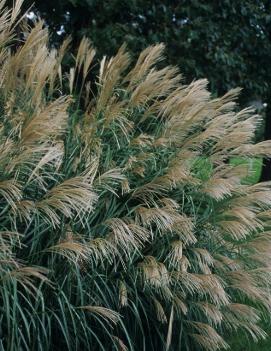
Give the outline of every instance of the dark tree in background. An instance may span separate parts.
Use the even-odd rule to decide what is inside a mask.
[[[212,92],[219,95],[236,86],[244,87],[240,103],[245,104],[253,100],[259,100],[267,103],[265,137],[271,140],[271,1],[249,0],[205,0],[90,0],[36,0],[33,11],[43,17],[51,28],[53,33],[52,42],[56,45],[66,34],[72,34],[75,44],[84,35],[89,36],[100,54],[113,55],[121,44],[125,41],[130,51],[136,54],[148,45],[159,42],[164,42],[167,48],[166,53],[166,62],[179,66],[187,82],[197,78],[207,77],[209,81]],[[262,180],[271,179],[271,164],[270,160],[265,160],[262,175]],[[25,9],[30,6],[32,2],[27,0],[25,4]]]

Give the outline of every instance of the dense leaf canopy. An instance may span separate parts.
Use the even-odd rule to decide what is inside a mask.
[[[72,34],[77,41],[84,35],[90,37],[100,54],[114,55],[117,49],[124,41],[128,44],[129,50],[136,54],[150,44],[161,42],[166,43],[168,63],[178,65],[187,81],[197,78],[209,78],[211,91],[220,94],[233,87],[239,86],[244,87],[243,100],[260,97],[265,101],[271,74],[269,66],[271,51],[271,42],[270,38],[271,28],[271,5],[269,1],[253,0],[244,1],[220,0],[216,1],[182,0],[168,0],[164,1],[144,0],[73,0],[49,1],[37,0],[33,10],[44,18],[54,31],[52,38],[53,43],[58,41],[66,34]],[[64,25],[65,34],[60,36],[56,33]],[[25,8],[29,8],[33,0],[25,1]]]

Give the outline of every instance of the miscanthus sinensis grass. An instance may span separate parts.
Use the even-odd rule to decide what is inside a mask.
[[[61,63],[69,44],[67,39],[59,50],[48,50],[48,32],[40,22],[31,30],[21,21],[22,40],[14,43],[20,4],[18,0],[12,13],[2,9],[0,21],[0,122],[0,335],[1,350],[11,351],[80,350],[201,350],[211,351],[227,348],[227,337],[233,332],[243,330],[254,340],[265,337],[265,333],[258,325],[262,311],[270,309],[270,216],[271,196],[270,183],[251,185],[240,182],[248,172],[245,165],[234,165],[226,161],[232,157],[254,158],[271,155],[271,142],[251,143],[260,118],[249,108],[236,113],[235,102],[239,90],[232,90],[221,98],[213,99],[206,88],[207,80],[199,80],[185,86],[176,67],[156,68],[163,56],[164,45],[152,46],[143,51],[136,62],[132,62],[124,47],[112,58],[102,58],[98,75],[94,81],[87,80],[96,53],[88,40],[83,38],[69,73],[62,73]]]

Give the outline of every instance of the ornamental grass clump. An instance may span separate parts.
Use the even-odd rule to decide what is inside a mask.
[[[95,51],[87,38],[83,39],[74,58],[74,66],[67,72],[62,72],[61,63],[69,45],[69,38],[59,50],[48,48],[48,31],[40,21],[31,29],[18,20],[20,0],[12,12],[2,10],[0,21],[0,119],[1,123],[0,136],[0,340],[1,350],[11,351],[92,350],[190,350],[214,351],[227,348],[228,337],[234,332],[245,331],[254,341],[267,336],[258,325],[263,312],[270,309],[270,241],[271,196],[270,183],[250,185],[242,181],[249,171],[245,165],[233,165],[228,161],[232,156],[245,158],[271,156],[271,142],[251,143],[260,118],[249,108],[236,113],[235,102],[239,90],[233,90],[220,98],[213,99],[206,88],[207,80],[199,80],[185,86],[176,67],[157,68],[163,57],[163,44],[152,46],[143,51],[134,64],[123,46],[114,57],[101,59],[98,76],[89,82],[90,70],[95,64]],[[20,41],[16,40],[14,29],[22,28]]]

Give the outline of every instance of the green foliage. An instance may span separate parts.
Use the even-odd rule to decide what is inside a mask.
[[[52,41],[58,41],[59,37],[55,32],[63,24],[67,34],[77,35],[77,40],[86,34],[93,42],[99,54],[113,55],[123,42],[127,42],[130,51],[136,55],[147,46],[159,42],[164,42],[167,47],[167,58],[169,63],[178,65],[188,82],[196,78],[209,78],[211,92],[221,94],[233,87],[240,86],[244,89],[243,100],[248,101],[252,98],[262,97],[264,99],[268,91],[271,74],[269,67],[271,47],[271,29],[270,2],[261,0],[237,1],[229,1],[169,0],[165,1],[143,0],[70,0],[50,1],[36,0],[36,8],[46,20],[55,33]],[[26,8],[32,4],[31,0],[26,3]],[[68,10],[71,16],[65,15]]]
[[[242,180],[245,183],[255,184],[258,183],[260,178],[262,165],[262,159],[260,158],[254,158],[244,159],[235,157],[230,160],[230,163],[236,166],[239,165],[247,165],[247,166],[249,169],[249,176]]]
[[[245,184],[254,184],[258,183],[260,178],[262,165],[262,158],[250,158],[246,159],[238,157],[234,157],[229,160],[230,165],[236,166],[243,165],[248,168],[248,175],[241,180]],[[205,180],[211,176],[212,172],[212,164],[209,158],[200,158],[197,160],[195,160],[194,167],[194,171],[200,179]]]
[[[22,23],[24,41],[15,41],[17,49],[9,50],[9,44],[14,37],[18,6],[13,13],[2,12],[0,32],[0,95],[1,99],[0,132],[0,295],[1,348],[6,351],[93,350],[153,350],[214,351],[228,347],[226,340],[234,331],[241,330],[256,341],[267,336],[259,325],[262,312],[270,309],[270,218],[271,196],[270,184],[243,184],[241,180],[252,172],[247,166],[226,162],[235,157],[247,159],[270,155],[270,142],[252,143],[259,119],[250,108],[235,113],[235,100],[239,91],[234,89],[219,99],[212,99],[206,87],[207,80],[195,81],[189,85],[183,85],[175,67],[160,68],[164,46],[159,44],[145,49],[134,64],[123,46],[114,58],[102,58],[95,82],[88,81],[89,71],[95,63],[95,51],[87,39],[82,39],[70,71],[62,72],[61,63],[68,46],[68,41],[58,50],[48,50],[48,32],[40,22],[31,30]]]
[[[248,339],[243,335],[235,335],[231,340],[230,345],[230,349],[233,351],[268,351],[270,350],[271,340],[270,332],[268,332],[268,337],[264,340],[262,340],[257,343],[250,343]],[[268,324],[267,323],[266,330],[270,331],[270,325]]]

